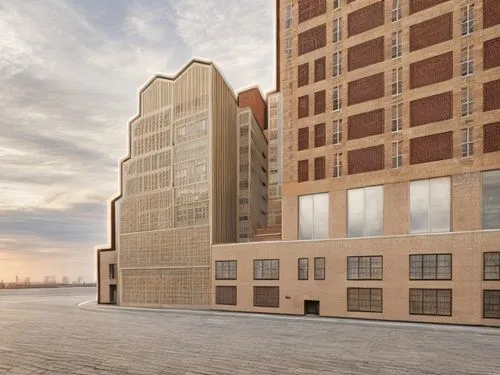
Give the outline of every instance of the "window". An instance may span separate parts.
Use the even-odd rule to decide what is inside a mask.
[[[402,141],[393,141],[392,144],[392,168],[396,169],[401,167],[402,165]]]
[[[392,105],[392,131],[394,132],[398,132],[402,130],[403,121],[402,120],[402,115],[403,105],[401,102],[400,104],[396,104]]]
[[[410,300],[409,313],[412,315],[427,315],[450,316],[452,315],[452,289],[409,289],[409,302]]]
[[[398,67],[400,68],[394,69],[392,71],[392,95],[398,95],[402,93],[402,67]]]
[[[309,116],[309,97],[310,96],[306,95],[298,98],[298,119]]]
[[[333,9],[337,9],[340,8],[341,2],[341,0],[333,0]]]
[[[484,254],[484,280],[500,280],[500,252],[488,252]]]
[[[292,25],[292,5],[290,4],[285,7],[285,29],[290,29]]]
[[[324,257],[320,257],[318,258],[314,258],[314,279],[317,280],[325,280],[325,259]]]
[[[402,31],[392,32],[392,59],[396,58],[401,57],[402,53]]]
[[[298,261],[298,280],[308,280],[308,258],[299,258]]]
[[[219,305],[236,305],[237,303],[237,287],[235,286],[216,286],[216,304]]]
[[[418,255],[409,255],[409,280],[452,280],[452,254],[420,254]]]
[[[333,121],[333,144],[340,144],[342,140],[342,119],[337,119]]]
[[[315,180],[320,180],[325,178],[326,159],[323,155],[322,157],[316,157],[314,160],[314,176]]]
[[[347,280],[383,280],[383,256],[348,256],[347,259]]]
[[[450,218],[451,182],[449,177],[414,181],[410,181],[410,233],[450,232]]]
[[[483,290],[483,317],[486,318],[500,319],[500,290]]]
[[[341,86],[337,86],[333,88],[333,93],[332,98],[333,104],[332,109],[333,107],[333,111],[337,111],[341,109]]]
[[[279,308],[279,287],[267,286],[254,286],[253,290],[254,298],[254,307],[270,307]]]
[[[320,147],[325,145],[326,143],[326,128],[325,123],[323,123],[315,125],[314,131],[315,135],[315,139],[314,144],[315,142],[315,147]]]
[[[236,280],[237,278],[237,261],[235,260],[229,260],[227,261],[216,261],[216,280]]]
[[[334,154],[334,160],[333,173],[333,177],[341,177],[342,175],[342,153],[338,153]]]
[[[483,172],[482,193],[482,229],[500,229],[500,170],[495,170],[493,171]]]
[[[383,235],[383,198],[384,190],[383,186],[374,186],[365,188],[353,189],[348,190],[348,237],[362,237]]]
[[[382,288],[347,288],[347,311],[364,312],[382,312]]]
[[[315,92],[314,97],[314,113],[315,115],[323,113],[326,111],[326,90],[321,90],[323,91]]]
[[[307,127],[303,127],[305,128],[300,128],[298,132],[298,151],[300,151],[308,148],[309,146],[309,128]]]
[[[333,68],[333,77],[336,77],[341,75],[342,73],[342,53],[340,50],[339,52],[335,52],[333,55],[333,60],[332,64]]]
[[[308,161],[309,160],[299,160],[298,163],[298,182],[302,182],[307,181],[309,180]]]
[[[462,36],[466,36],[470,34],[474,31],[474,11],[473,4],[470,4],[465,6],[461,8],[461,34]]]
[[[279,259],[265,259],[263,260],[254,260],[254,280],[279,280]]]
[[[315,78],[315,82],[318,82],[325,79],[326,77],[326,59],[327,58],[324,57],[317,59],[315,61],[315,69],[314,74]]]
[[[473,109],[473,102],[472,91],[471,87],[465,87],[467,88],[462,88],[461,93],[461,113],[462,117],[464,117],[472,115]]]
[[[116,278],[117,274],[116,269],[117,271],[117,265],[115,264],[109,264],[109,279],[114,280]]]
[[[291,37],[287,37],[285,40],[285,55],[287,59],[290,59],[292,56],[292,39]]]
[[[401,16],[401,7],[400,0],[393,0],[392,7],[392,22],[396,22],[396,21],[400,20]]]
[[[467,46],[461,49],[461,75],[464,76],[468,76],[472,74],[473,74],[473,46]]]
[[[321,194],[305,195],[299,196],[299,239],[303,240],[324,239],[328,238],[328,221],[329,199],[329,193],[319,193]]]
[[[461,130],[461,153],[462,157],[469,157],[473,155],[473,129],[472,127],[468,127]]]
[[[309,82],[309,63],[305,63],[298,66],[298,87],[306,86]]]
[[[333,43],[335,43],[339,42],[342,38],[341,22],[341,18],[336,18],[338,19],[334,19],[333,24],[333,35],[332,33],[333,39]]]

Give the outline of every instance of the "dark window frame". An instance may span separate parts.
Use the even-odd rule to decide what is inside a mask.
[[[256,307],[275,308],[279,308],[280,306],[280,293],[279,286],[254,286],[253,289],[253,306]],[[256,301],[256,290],[264,291],[263,290],[266,289],[277,289],[278,291],[278,295],[277,304],[271,305],[257,304]]]
[[[298,271],[298,275],[297,273],[298,280],[309,280],[309,259],[307,258],[298,258],[298,265],[297,263]],[[302,268],[301,270],[301,261],[305,261],[305,271],[305,276],[302,275],[301,271],[304,271]]]
[[[364,256],[348,256],[346,261],[347,273],[347,280],[352,281],[375,280],[379,281],[383,280],[383,256],[381,255],[370,255],[366,256],[362,255]],[[368,278],[361,278],[359,277],[360,273],[360,258],[369,258],[370,260],[370,277]],[[374,278],[372,275],[373,271],[372,266],[372,258],[381,258],[381,273],[380,278]],[[349,274],[349,259],[353,259],[351,258],[357,258],[358,262],[357,272],[358,276],[358,278],[351,278]]]
[[[449,288],[410,288],[408,298],[409,296],[409,315],[435,316],[440,316],[451,317],[453,312],[453,289]],[[438,291],[450,291],[450,301],[449,314],[438,314]],[[436,308],[435,306],[436,313],[434,314],[424,312],[424,291],[433,291],[436,293],[435,300]],[[421,312],[412,312],[412,298],[411,291],[421,291],[422,296],[421,303]]]
[[[325,280],[326,276],[326,261],[325,257],[315,257],[314,260],[314,280]],[[317,276],[317,271],[322,269],[322,274],[323,274],[322,278],[318,277]],[[317,264],[321,259],[323,262],[323,267],[319,268]]]
[[[232,259],[230,260],[221,260],[215,261],[215,280],[237,280],[237,260]],[[235,265],[234,278],[233,278],[230,276],[227,277],[229,278],[219,277],[218,278],[217,271],[217,265],[220,264],[224,265],[226,263],[233,263],[233,261]],[[231,273],[230,270],[229,273]]]
[[[280,260],[278,259],[254,259],[253,264],[253,280],[279,280],[280,272]],[[257,262],[271,262],[276,260],[277,264],[277,278],[263,278],[265,277],[260,278],[256,278],[256,266]],[[262,263],[262,271],[264,268],[264,263]],[[271,267],[270,265],[270,269],[272,269]],[[264,272],[261,273],[264,274]]]
[[[409,257],[409,273],[408,273],[410,281],[451,281],[453,276],[453,257],[452,253],[423,253],[419,254],[410,254]],[[450,269],[449,278],[437,278],[438,274],[439,265],[438,260],[439,256],[445,256],[443,255],[450,256]],[[425,264],[424,260],[426,256],[436,256],[435,265],[435,274],[434,278],[424,278],[424,274]],[[421,278],[412,277],[411,270],[412,272],[412,257],[416,257],[418,256],[422,257],[421,276]]]
[[[482,305],[483,313],[483,318],[486,319],[500,319],[500,302],[499,302],[498,307],[499,305],[499,312],[498,316],[487,316],[486,313],[486,293],[493,292],[496,294],[497,292],[498,294],[499,301],[500,300],[500,289],[484,289],[483,292],[483,307]],[[497,304],[493,305],[494,306]]]
[[[346,292],[347,306],[347,311],[350,312],[356,312],[377,313],[383,313],[383,288],[373,288],[353,287],[348,287]],[[359,290],[369,290],[370,292],[370,310],[361,310],[359,307]],[[357,299],[358,309],[349,309],[349,293],[350,289],[351,291],[355,290],[358,291]],[[372,296],[372,292],[375,290],[380,290],[380,311],[376,310],[374,311],[372,308],[372,302],[373,304]]]
[[[321,180],[326,178],[326,157],[324,156],[319,156],[321,157],[316,157],[314,160],[314,180]]]
[[[237,304],[237,286],[229,285],[217,285],[216,287],[215,300],[215,304],[218,305],[236,306]],[[224,301],[219,300],[218,297],[220,296],[217,292],[217,290],[228,289],[234,290],[234,303],[229,303],[224,300]]]
[[[117,264],[115,263],[111,263],[113,264],[109,264],[109,279],[111,280],[115,280],[117,275]]]
[[[499,277],[497,278],[486,278],[486,259],[487,255],[492,254],[498,254],[499,258],[500,256],[500,251],[496,251],[498,252],[484,252],[483,255],[483,281],[499,281],[500,279],[500,263],[499,261],[498,269]]]

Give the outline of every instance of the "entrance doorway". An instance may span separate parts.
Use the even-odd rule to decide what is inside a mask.
[[[117,302],[117,286],[115,285],[110,285],[110,303],[112,304],[116,304]]]
[[[319,301],[307,300],[305,300],[304,303],[304,315],[319,315]]]

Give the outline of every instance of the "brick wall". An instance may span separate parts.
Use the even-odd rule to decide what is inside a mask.
[[[298,98],[298,118],[301,118],[309,116],[309,97],[310,96],[306,95]]]
[[[362,78],[348,83],[348,105],[352,105],[380,98],[384,96],[384,90],[385,86],[384,77],[384,72]]]
[[[486,111],[500,109],[500,79],[488,82],[483,84],[483,110]]]
[[[374,39],[368,41],[354,46],[348,49],[348,70],[350,71],[371,65],[377,63],[384,61],[384,38],[382,35],[381,37]]]
[[[267,106],[258,88],[253,88],[246,91],[239,93],[238,98],[239,107],[250,107],[253,114],[261,129],[267,129]]]
[[[298,54],[301,55],[315,50],[326,46],[326,24],[323,24],[303,32],[298,35]]]
[[[320,15],[326,13],[326,0],[298,0],[298,13],[299,23],[301,23]]]
[[[314,78],[315,76],[314,82],[318,82],[325,79],[326,77],[326,56],[315,60],[314,69]]]
[[[367,31],[376,27],[384,25],[384,1],[378,1],[378,2],[355,11],[348,14],[348,36],[350,37]]]
[[[442,160],[453,158],[453,132],[449,131],[444,133],[435,134],[416,138],[410,139],[410,164],[417,164]]]
[[[442,15],[423,22],[410,27],[410,52],[414,51],[447,41],[452,39],[453,33],[453,13],[448,13],[443,15]]]
[[[309,65],[310,64],[306,63],[298,66],[298,79],[297,77],[298,87],[306,86],[305,85],[309,84]]]
[[[314,113],[315,115],[326,112],[326,90],[321,90],[323,91],[315,92],[314,97]]]
[[[500,37],[498,37],[484,42],[483,49],[483,69],[485,70],[500,66]]]
[[[410,14],[412,14],[423,10],[445,2],[450,0],[410,0]]]
[[[483,134],[483,152],[487,153],[500,151],[500,122],[484,125]]]
[[[483,28],[485,29],[491,27],[495,25],[500,24],[500,6],[498,0],[483,0]]]
[[[410,89],[421,87],[451,79],[453,76],[453,52],[449,52],[444,54],[440,55],[416,62],[410,65]]]
[[[384,169],[384,145],[380,145],[354,150],[348,152],[348,173],[353,174],[369,172]]]
[[[443,93],[431,96],[416,100],[410,102],[410,127],[413,127],[423,125],[434,122],[442,121],[453,118],[453,94],[450,90],[450,92]]]
[[[383,108],[376,110],[355,115],[348,117],[348,138],[349,140],[361,138],[377,134],[380,134],[384,132],[384,114],[385,112]]]

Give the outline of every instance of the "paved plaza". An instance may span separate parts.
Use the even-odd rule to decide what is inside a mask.
[[[147,311],[95,306],[95,302],[78,303],[95,299],[95,288],[58,289],[11,291],[0,290],[0,374],[52,374],[57,375],[80,374],[174,374],[179,375],[210,374],[317,374],[430,374],[443,375],[500,374],[500,329],[387,323],[321,318],[219,313],[206,311]]]

